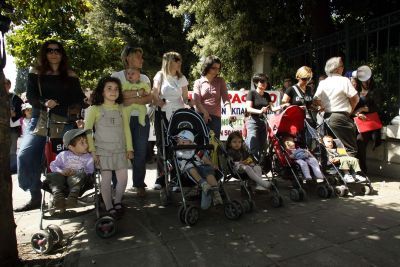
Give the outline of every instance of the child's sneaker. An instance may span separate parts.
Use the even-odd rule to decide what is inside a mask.
[[[200,184],[200,185],[202,189],[203,192],[207,194],[208,192],[211,188],[211,186],[205,181]]]
[[[210,195],[211,194],[206,193],[203,191],[202,190],[201,199],[201,208],[204,210],[209,209],[211,205],[212,199]]]
[[[355,177],[355,179],[359,182],[365,182],[367,179],[364,177],[360,175],[356,174]]]
[[[343,180],[347,183],[354,183],[355,181],[352,175],[348,174],[346,174],[343,176]]]
[[[212,194],[213,202],[214,206],[218,205],[222,205],[223,203],[223,201],[218,189],[219,188],[216,188],[212,190]]]

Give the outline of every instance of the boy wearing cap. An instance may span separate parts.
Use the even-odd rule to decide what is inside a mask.
[[[51,172],[47,175],[46,179],[49,183],[52,192],[54,197],[54,206],[62,211],[66,208],[71,208],[76,207],[81,187],[86,177],[94,172],[94,163],[92,155],[88,151],[88,146],[86,134],[89,130],[79,129],[74,129],[66,132],[63,137],[64,147],[68,149],[59,153],[54,161],[50,162],[50,168]],[[69,194],[66,203],[64,197],[64,191],[67,185],[69,189]]]
[[[221,196],[218,189],[218,184],[214,174],[214,169],[213,164],[210,159],[205,156],[205,153],[195,153],[195,149],[183,149],[181,150],[177,150],[176,154],[179,166],[182,172],[188,172],[198,183],[202,187],[201,208],[204,209],[208,209],[213,201],[214,205],[223,204]],[[187,130],[183,130],[176,136],[177,146],[192,145],[197,145],[194,141],[194,136],[192,132]]]

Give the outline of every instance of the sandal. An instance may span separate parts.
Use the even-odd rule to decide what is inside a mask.
[[[114,208],[119,215],[122,216],[125,212],[125,206],[121,203],[115,203],[114,206]]]
[[[116,220],[120,219],[120,216],[118,212],[115,208],[112,208],[106,211],[108,214],[110,216]]]

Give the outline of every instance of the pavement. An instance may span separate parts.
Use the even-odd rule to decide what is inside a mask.
[[[400,266],[400,207],[399,180],[389,180],[382,177],[370,177],[377,193],[367,196],[352,196],[340,198],[321,199],[313,192],[309,192],[307,200],[303,202],[294,202],[289,199],[289,190],[283,181],[278,184],[285,203],[282,208],[273,208],[269,201],[269,196],[263,192],[255,195],[256,206],[253,212],[244,214],[239,220],[233,221],[226,219],[222,207],[216,207],[209,210],[200,212],[200,219],[196,225],[190,227],[182,224],[178,218],[179,194],[173,193],[174,203],[166,207],[160,206],[159,191],[148,190],[148,196],[144,199],[139,198],[129,189],[130,182],[123,201],[127,208],[125,216],[116,223],[117,233],[109,239],[102,239],[97,236],[94,229],[96,216],[92,205],[80,208],[75,212],[48,218],[43,222],[45,227],[49,224],[58,224],[64,233],[64,241],[47,257],[64,258],[57,266],[224,266]],[[40,211],[36,210],[24,213],[15,213],[18,244],[29,246],[31,236],[39,230]],[[18,188],[16,177],[13,175],[14,187],[14,206],[22,205],[30,195]],[[156,165],[148,165],[146,179],[147,186],[153,185],[156,174]],[[227,185],[227,190],[233,198],[240,198],[239,184],[234,182]],[[35,253],[26,249],[20,253],[21,257],[31,256]]]

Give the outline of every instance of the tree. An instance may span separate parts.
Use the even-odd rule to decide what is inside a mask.
[[[17,71],[16,82],[14,91],[16,94],[20,94],[26,91],[27,85],[28,76],[29,70],[28,68],[18,68]]]
[[[153,0],[154,1],[140,0],[133,1],[117,0],[113,1],[105,0],[92,0],[93,8],[87,17],[89,23],[90,31],[96,39],[101,42],[110,38],[118,38],[133,46],[141,47],[144,51],[144,70],[149,76],[153,76],[161,67],[161,61],[163,53],[170,51],[175,51],[180,53],[183,58],[183,72],[188,73],[191,64],[195,59],[190,50],[192,45],[185,39],[184,22],[184,18],[174,18],[165,10],[168,3],[177,4],[177,1]]]
[[[11,3],[15,6],[15,11],[12,18],[14,25],[11,33],[7,35],[8,43],[8,49],[16,60],[16,64],[18,68],[26,68],[34,65],[39,48],[45,40],[52,39],[61,40],[65,47],[69,56],[71,66],[81,78],[82,87],[93,87],[99,77],[108,72],[114,66],[118,64],[118,55],[122,45],[121,40],[115,39],[109,40],[106,46],[96,40],[85,25],[85,15],[89,12],[92,6],[88,0],[66,0],[58,1],[36,0],[29,1],[19,0],[12,0]]]

